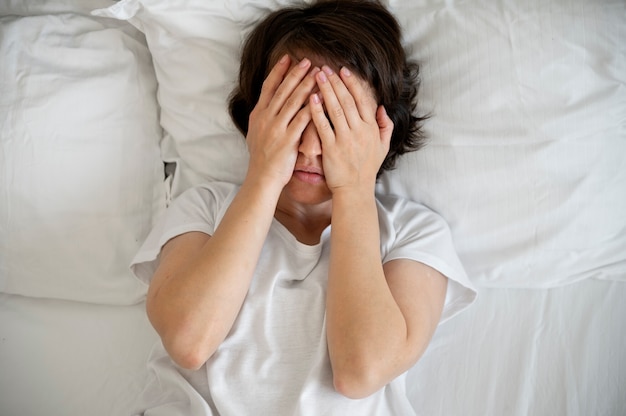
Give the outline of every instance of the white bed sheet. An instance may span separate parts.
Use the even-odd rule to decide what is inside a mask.
[[[593,415],[621,416],[626,408],[624,389],[626,380],[626,283],[589,280],[549,290],[481,288],[478,302],[465,313],[440,327],[424,357],[410,372],[408,379],[409,397],[420,415],[471,416],[500,415],[514,416]],[[0,298],[0,416],[111,416],[126,415],[133,401],[141,391],[147,376],[145,360],[157,337],[144,316],[143,304],[125,307],[97,305],[55,300],[36,299],[4,294]]]
[[[0,294],[0,416],[52,416],[91,415],[112,416],[128,414],[128,406],[142,390],[146,373],[146,357],[156,338],[156,334],[147,320],[143,303],[131,306],[110,306],[69,301],[24,297],[17,295]]]
[[[626,283],[589,280],[547,290],[527,289],[481,289],[476,305],[453,320],[440,326],[427,353],[412,370],[408,378],[408,393],[421,415],[454,415],[559,416],[623,416],[626,412]]]

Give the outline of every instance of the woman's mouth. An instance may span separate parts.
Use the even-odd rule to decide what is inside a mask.
[[[320,168],[312,167],[308,167],[297,167],[294,171],[293,176],[300,181],[305,183],[312,184],[317,184],[323,182],[325,178]]]

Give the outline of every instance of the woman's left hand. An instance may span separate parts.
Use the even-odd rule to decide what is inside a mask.
[[[387,154],[394,125],[382,105],[378,106],[372,88],[364,81],[343,67],[338,75],[327,66],[315,76],[320,92],[311,96],[310,101],[312,117],[322,144],[322,162],[327,185],[333,194],[341,189],[373,190],[379,169]]]

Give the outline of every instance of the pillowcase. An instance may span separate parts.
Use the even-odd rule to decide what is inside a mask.
[[[626,279],[626,171],[623,156],[626,150],[626,99],[625,76],[623,6],[617,2],[593,5],[583,0],[563,0],[534,4],[480,0],[464,3],[429,0],[393,0],[385,2],[401,22],[411,57],[422,63],[421,113],[433,113],[426,126],[431,143],[422,151],[402,157],[397,169],[383,176],[378,191],[407,197],[428,205],[449,220],[460,256],[474,283],[487,286],[536,288],[551,287],[590,277]],[[293,2],[282,0],[208,2],[201,0],[125,0],[95,14],[128,20],[145,33],[158,77],[161,123],[166,133],[162,151],[166,159],[178,163],[173,194],[205,180],[242,181],[245,170],[246,154],[244,143],[228,117],[226,103],[236,79],[241,44],[252,25],[270,11]]]
[[[93,11],[96,15],[113,17],[128,21],[144,32],[151,52],[159,85],[158,98],[161,109],[161,123],[165,133],[162,145],[162,154],[165,161],[176,164],[172,187],[172,196],[176,196],[191,186],[209,180],[241,183],[246,171],[248,156],[244,138],[236,130],[227,111],[228,97],[235,84],[238,71],[239,50],[247,25],[247,20],[234,17],[248,15],[249,21],[254,21],[263,11],[256,9],[254,3],[191,1],[133,1],[122,1],[107,9]]]
[[[158,108],[156,100],[156,80],[144,36],[132,26],[109,19],[96,18],[79,10],[75,13],[63,12],[65,5],[58,3],[50,4],[54,12],[47,15],[43,3],[29,3],[31,8],[0,17],[0,53],[3,59],[0,69],[0,237],[0,291],[19,295],[111,304],[131,304],[142,300],[146,288],[132,277],[128,265],[151,227],[154,217],[165,208],[165,193],[159,143],[162,133],[158,120]],[[17,16],[30,11],[38,14],[31,16]]]
[[[434,115],[426,125],[431,143],[422,151],[405,156],[398,169],[385,176],[380,190],[419,200],[442,214],[450,223],[461,259],[473,281],[484,286],[532,288],[561,285],[587,278],[626,280],[626,63],[624,5],[610,1],[594,2],[561,0],[544,3],[475,1],[462,3],[422,2],[419,8],[410,0],[395,1],[397,15],[405,27],[406,42],[413,47],[415,57],[423,62],[422,109]]]

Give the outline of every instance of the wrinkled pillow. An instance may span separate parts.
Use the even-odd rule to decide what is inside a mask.
[[[29,8],[21,7],[0,19],[0,135],[0,291],[19,295],[111,304],[133,304],[144,298],[146,288],[133,278],[127,265],[152,226],[153,220],[164,208],[163,164],[160,155],[161,128],[158,121],[158,106],[156,100],[156,80],[144,35],[126,23],[63,10],[63,4],[49,2],[54,11],[47,15],[44,3],[30,2]]]
[[[446,3],[425,0],[419,8],[410,0],[394,1],[396,13],[406,30],[406,41],[423,64],[422,108],[434,114],[426,125],[431,143],[422,151],[405,156],[396,171],[383,178],[381,189],[421,201],[443,215],[450,223],[460,256],[471,279],[477,284],[492,287],[547,288],[589,278],[626,280],[626,63],[624,8],[620,2],[553,1],[544,3],[474,1]]]
[[[245,174],[248,158],[244,139],[236,130],[227,111],[227,99],[234,86],[238,70],[239,50],[247,25],[263,13],[262,9],[256,9],[253,4],[244,5],[234,2],[174,1],[121,1],[108,9],[95,11],[94,14],[127,20],[145,33],[152,56],[159,85],[158,98],[161,109],[161,123],[165,132],[162,147],[164,161],[174,163],[176,167],[171,195],[176,196],[189,187],[208,180],[217,180],[240,184]],[[234,17],[244,15],[248,12],[248,21]]]

